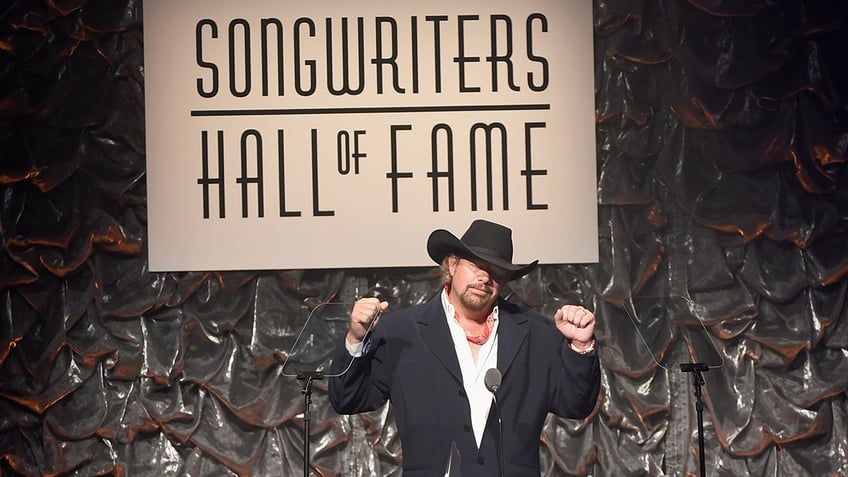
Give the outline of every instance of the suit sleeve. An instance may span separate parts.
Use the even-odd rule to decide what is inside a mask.
[[[352,414],[371,411],[379,408],[386,403],[389,397],[388,388],[389,377],[386,372],[383,355],[385,340],[378,338],[376,332],[366,345],[365,352],[361,357],[353,358],[347,350],[343,341],[337,348],[334,355],[332,367],[333,373],[344,372],[340,376],[328,378],[330,403],[334,410],[341,414]]]
[[[564,343],[560,351],[563,366],[562,374],[554,401],[553,412],[561,417],[575,419],[582,419],[590,415],[595,408],[600,390],[601,378],[599,361],[596,350],[586,355],[580,355],[572,350]]]

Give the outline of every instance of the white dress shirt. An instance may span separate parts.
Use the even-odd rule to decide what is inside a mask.
[[[492,313],[494,321],[489,340],[479,350],[477,363],[475,364],[467,338],[464,330],[455,317],[455,309],[448,299],[447,291],[442,290],[442,303],[453,340],[455,350],[460,366],[464,388],[469,401],[473,432],[479,448],[492,403],[492,394],[486,387],[484,382],[485,374],[488,369],[497,367],[497,353],[498,341],[497,337],[498,321],[498,309],[496,305]]]

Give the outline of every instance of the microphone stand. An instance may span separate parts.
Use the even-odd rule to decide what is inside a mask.
[[[499,473],[500,477],[503,477],[505,473],[505,467],[504,448],[503,437],[502,420],[497,395],[502,380],[502,376],[500,372],[497,368],[492,368],[486,371],[484,379],[484,385],[492,394],[498,428],[498,446],[500,465]]]
[[[689,372],[693,373],[693,378],[694,394],[696,398],[695,404],[697,416],[699,452],[700,477],[706,477],[706,472],[703,416],[704,403],[702,397],[701,388],[705,383],[704,379],[701,373],[709,370],[708,366],[704,363],[681,363],[680,367],[683,372]]]
[[[312,385],[314,380],[324,380],[324,373],[320,371],[310,371],[312,372],[299,371],[296,378],[303,381],[303,388],[302,393],[304,396],[304,404],[305,404],[303,416],[304,423],[303,440],[303,446],[304,450],[303,457],[303,477],[309,477],[310,473],[310,442],[309,438],[311,433],[311,421]]]
[[[498,401],[495,392],[492,392],[496,415],[498,428],[498,438],[500,442],[499,448],[500,470],[500,477],[504,477],[505,470],[505,466],[503,436],[501,413],[500,413]]]

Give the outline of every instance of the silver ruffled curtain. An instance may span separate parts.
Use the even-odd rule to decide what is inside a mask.
[[[692,337],[707,331],[723,357],[724,367],[705,372],[705,454],[709,476],[848,476],[848,165],[848,61],[848,3],[843,1],[597,0],[594,7],[601,259],[598,265],[544,266],[512,285],[511,298],[547,312],[562,302],[579,302],[597,310],[604,382],[596,412],[583,422],[550,418],[541,441],[544,476],[698,475],[698,452],[691,377],[666,364],[696,358]],[[307,310],[326,300],[351,300],[364,289],[377,289],[397,307],[422,302],[438,289],[434,270],[299,270],[211,273],[151,273],[147,270],[142,1],[127,0],[9,1],[0,7],[0,475],[302,475],[303,400],[301,383],[279,372]],[[402,458],[390,407],[360,416],[338,416],[328,407],[325,382],[314,387],[311,442],[314,475],[355,477],[399,475]],[[676,295],[695,305],[704,324],[661,310],[633,319],[633,303]]]

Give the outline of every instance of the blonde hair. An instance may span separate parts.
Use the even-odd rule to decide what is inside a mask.
[[[446,255],[442,260],[439,267],[440,273],[442,280],[442,285],[450,285],[452,282],[452,276],[450,270],[450,257],[458,257],[456,254],[451,252]]]

